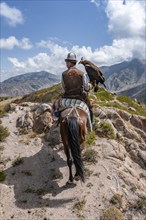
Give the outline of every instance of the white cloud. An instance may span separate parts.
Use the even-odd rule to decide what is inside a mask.
[[[49,49],[50,51],[50,55],[46,53],[40,53],[33,57],[29,57],[27,60],[23,61],[23,62],[14,57],[9,57],[8,59],[11,63],[13,67],[11,71],[17,75],[22,74],[27,72],[40,71],[44,70],[55,74],[61,74],[65,69],[66,68],[64,60],[66,57],[68,52],[72,51],[72,52],[76,53],[78,62],[82,57],[84,57],[92,61],[98,65],[99,66],[106,65],[110,65],[121,62],[125,60],[129,60],[136,57],[138,58],[142,58],[142,60],[145,56],[145,51],[144,47],[145,41],[138,38],[134,39],[128,39],[125,38],[121,39],[117,39],[113,40],[113,42],[111,46],[106,46],[92,50],[92,48],[83,46],[81,47],[77,45],[73,46],[70,50],[68,48],[64,47],[61,46],[50,41],[42,41],[37,44],[37,45],[42,46]],[[83,69],[82,65],[77,66]]]
[[[90,2],[95,4],[97,8],[98,7],[100,6],[100,1],[98,0],[90,0]]]
[[[6,49],[10,50],[14,48],[14,47],[18,47],[22,49],[27,50],[32,48],[32,45],[29,39],[28,38],[24,38],[20,40],[16,39],[15,36],[11,36],[8,38],[4,38],[0,39],[0,48],[2,49]]]
[[[17,24],[21,24],[25,21],[24,20],[23,16],[20,10],[14,7],[10,7],[4,2],[2,3],[0,3],[0,15],[5,18],[5,19],[10,26],[16,26]]]
[[[90,47],[75,45],[73,46],[69,45],[65,47],[60,45],[56,42],[59,39],[51,39],[51,37],[48,41],[42,40],[36,44],[39,49],[43,48],[48,49],[48,53],[40,53],[33,57],[29,57],[27,60],[21,61],[14,57],[10,57],[9,60],[12,64],[12,68],[11,73],[20,74],[28,72],[45,70],[55,74],[60,74],[66,69],[64,60],[66,57],[68,52],[72,51],[76,53],[78,61],[82,56],[92,61],[99,66],[106,65],[112,65],[121,62],[125,60],[130,60],[134,58],[146,59],[145,51],[146,49],[145,34],[145,22],[146,22],[144,17],[145,11],[144,1],[132,0],[126,0],[126,4],[123,4],[123,0],[114,1],[112,0],[108,0],[106,6],[106,12],[108,17],[109,31],[114,34],[114,38],[112,44],[101,47],[94,50]],[[31,45],[28,40],[22,40],[18,41],[15,37],[11,37],[2,41],[2,48],[12,49],[14,46],[21,47],[27,47],[27,45]],[[93,4],[96,1],[92,0]]]
[[[127,38],[131,37],[132,38],[136,36],[144,37],[145,31],[145,9],[145,5],[144,1],[135,1],[127,0],[125,5],[122,2],[122,1],[123,0],[114,2],[116,1],[109,0],[107,6],[106,10],[109,21],[109,26],[108,24],[109,30],[115,34],[116,38]]]
[[[16,72],[14,73],[18,75],[21,74],[28,72],[39,71],[40,71],[44,70],[55,74],[56,73],[61,74],[65,67],[64,56],[62,53],[62,57],[59,57],[59,54],[56,54],[56,56],[53,54],[49,56],[48,54],[44,53],[40,53],[33,57],[29,57],[27,60],[23,61],[24,62],[18,60],[17,58],[13,57],[9,57],[8,59],[11,63],[13,66],[12,72]]]

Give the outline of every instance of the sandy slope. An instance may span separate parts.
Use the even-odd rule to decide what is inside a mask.
[[[121,187],[125,184],[122,179],[119,179],[119,170],[123,168],[121,165],[124,161],[108,156],[110,157],[105,156],[107,149],[112,149],[115,143],[111,139],[107,144],[107,139],[97,139],[95,146],[92,147],[97,150],[98,154],[97,163],[93,164],[89,164],[85,163],[85,167],[91,172],[91,175],[87,177],[85,184],[78,182],[75,184],[70,186],[66,186],[66,182],[68,179],[68,169],[66,165],[66,159],[61,146],[57,146],[53,153],[48,143],[44,143],[40,137],[29,138],[31,137],[28,135],[20,135],[16,127],[16,121],[19,115],[23,115],[26,108],[11,113],[6,117],[2,118],[2,124],[10,129],[10,135],[5,142],[1,144],[5,147],[2,153],[3,162],[0,164],[1,168],[5,170],[7,177],[5,181],[0,184],[0,208],[1,220],[6,220],[10,219],[19,220],[45,220],[49,219],[53,220],[88,219],[100,220],[104,208],[108,207],[110,198],[116,193],[124,195],[124,202],[127,196],[131,200],[136,197],[132,193],[128,193],[128,189]],[[132,215],[130,212],[125,219],[144,220],[146,219],[138,213]],[[54,174],[54,169],[58,171],[58,168],[64,177],[60,179],[54,179],[52,175]],[[23,158],[23,163],[16,166],[12,166],[12,162],[18,157]],[[119,144],[119,149],[124,155],[124,150],[123,146]],[[84,205],[77,209],[75,205],[76,203]],[[129,159],[127,158],[124,163],[129,163]],[[135,165],[134,170],[138,169],[138,165]],[[123,201],[123,209],[124,211],[125,204]]]

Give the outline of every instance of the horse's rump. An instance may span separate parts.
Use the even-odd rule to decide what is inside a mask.
[[[67,137],[68,135],[68,119],[71,118],[76,118],[76,121],[78,125],[80,137],[80,142],[81,144],[84,140],[85,142],[85,136],[87,132],[87,127],[88,117],[86,112],[85,112],[81,109],[74,107],[70,107],[68,108],[67,108],[61,111],[60,120],[60,130],[61,134],[64,138],[66,143],[67,142],[68,142],[67,138],[64,137],[65,136]]]
[[[69,109],[64,113],[63,113],[65,118],[65,113],[67,117],[73,113],[74,111],[75,116],[79,119],[81,119],[83,116],[87,118],[87,124],[90,130],[92,130],[92,126],[91,121],[89,108],[85,102],[81,100],[69,98],[64,98],[60,100],[59,103],[61,111],[62,112],[64,112],[64,110]]]

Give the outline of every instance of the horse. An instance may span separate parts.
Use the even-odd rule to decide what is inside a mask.
[[[67,164],[69,168],[69,179],[66,183],[73,183],[74,178],[76,181],[81,180],[83,183],[85,180],[84,173],[84,169],[83,162],[81,156],[81,151],[83,147],[84,142],[87,131],[87,125],[88,117],[86,112],[74,106],[75,107],[68,107],[61,112],[60,119],[60,131],[62,140],[64,147],[64,151],[66,155],[67,159]],[[75,166],[76,171],[74,177],[73,176],[72,169],[73,161]]]

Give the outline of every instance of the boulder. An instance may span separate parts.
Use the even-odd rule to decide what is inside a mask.
[[[46,112],[37,117],[34,117],[33,130],[34,131],[37,133],[41,133],[45,131],[47,130],[45,129],[48,129],[52,126],[53,120],[50,112]]]

